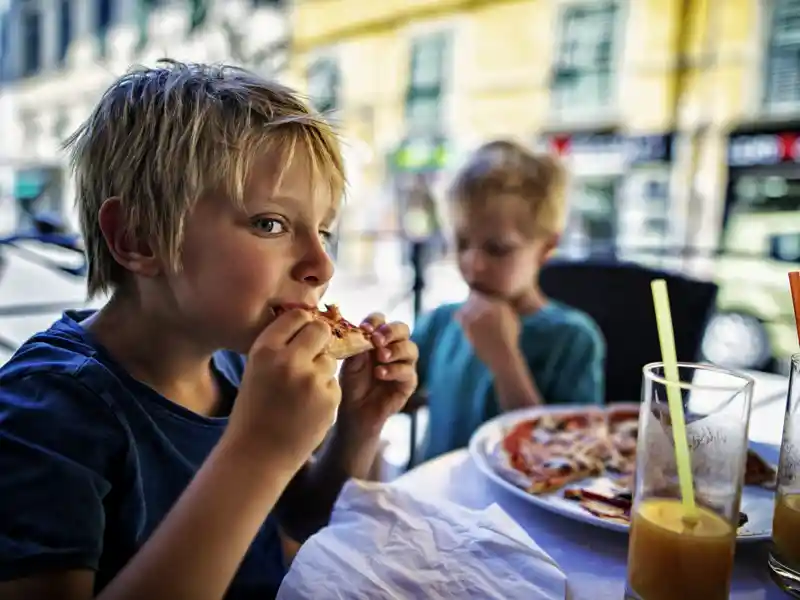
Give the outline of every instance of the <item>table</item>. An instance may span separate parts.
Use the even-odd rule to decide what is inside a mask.
[[[626,534],[589,526],[543,510],[513,495],[485,478],[476,468],[466,450],[457,450],[420,466],[397,479],[394,485],[432,497],[444,498],[467,508],[482,509],[494,503],[503,508],[560,566],[567,575],[573,600],[622,600],[626,575],[627,543],[628,539]],[[766,544],[745,544],[738,547],[731,600],[787,600],[787,596],[772,583],[767,572]]]
[[[468,508],[481,509],[496,503],[521,525],[528,533],[561,567],[567,575],[574,600],[622,600],[626,575],[627,547],[628,538],[626,534],[589,526],[546,511],[526,502],[493,483],[480,473],[466,450],[457,450],[417,467],[396,480],[394,484],[402,488],[449,500]],[[788,598],[770,579],[767,568],[767,544],[750,543],[737,546],[736,562],[731,600],[784,600]],[[754,441],[779,444],[787,380],[781,376],[757,374],[750,436]]]

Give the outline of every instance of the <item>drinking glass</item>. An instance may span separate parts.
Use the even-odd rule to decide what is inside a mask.
[[[772,542],[768,562],[772,577],[783,590],[800,598],[800,408],[800,354],[792,356],[789,387],[784,418],[783,434],[780,452],[776,498],[772,532]]]
[[[748,444],[748,428],[752,402],[753,380],[746,376],[709,365],[678,363],[679,382],[667,383],[662,363],[652,363],[643,368],[642,400],[638,433],[635,481],[628,555],[626,599],[639,600],[728,600]],[[667,396],[668,384],[678,389],[684,412],[696,507],[695,519],[689,518],[681,498],[672,428]]]

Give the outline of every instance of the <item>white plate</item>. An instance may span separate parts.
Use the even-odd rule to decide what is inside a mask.
[[[516,473],[497,459],[504,433],[517,422],[546,413],[571,414],[585,412],[599,407],[577,407],[549,406],[520,410],[504,414],[483,424],[470,439],[469,452],[479,470],[493,482],[526,501],[543,509],[580,521],[611,530],[625,532],[629,530],[628,525],[600,518],[581,508],[577,502],[563,498],[563,490],[547,495],[532,495],[509,481]],[[747,485],[743,491],[741,509],[748,517],[748,522],[738,530],[738,540],[742,542],[752,542],[770,539],[774,502],[774,491]],[[779,449],[771,445],[751,443],[750,447],[769,463],[775,465],[778,460]],[[617,407],[633,406],[638,410],[639,404],[613,404]]]

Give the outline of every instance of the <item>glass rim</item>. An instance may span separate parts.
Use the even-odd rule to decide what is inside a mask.
[[[649,363],[643,366],[642,370],[644,376],[652,381],[665,386],[677,387],[684,390],[696,390],[740,392],[749,387],[754,387],[755,381],[752,377],[743,373],[706,363],[680,362],[677,363],[678,368],[690,368],[696,370],[702,370],[709,371],[729,376],[739,381],[740,385],[716,385],[691,383],[680,381],[676,383],[668,381],[665,377],[657,375],[652,371],[656,368],[665,366],[663,361],[658,361]],[[796,355],[800,362],[800,352]]]

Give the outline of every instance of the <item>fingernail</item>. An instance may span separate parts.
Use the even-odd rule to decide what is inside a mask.
[[[371,333],[375,330],[372,324],[368,322],[365,322],[361,324],[361,328],[365,331],[369,333]]]
[[[379,378],[385,378],[388,374],[388,370],[385,368],[381,367],[377,369],[377,374]]]

